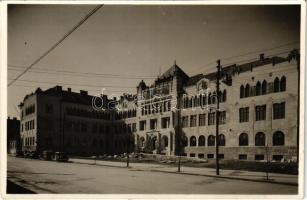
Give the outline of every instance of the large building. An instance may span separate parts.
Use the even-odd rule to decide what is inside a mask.
[[[21,105],[22,112],[21,121],[21,134],[24,150],[40,150],[64,146],[66,151],[73,153],[103,153],[120,153],[130,151],[169,155],[180,155],[211,159],[215,158],[215,146],[218,141],[220,148],[220,158],[235,160],[297,160],[298,133],[298,79],[299,75],[298,52],[293,50],[287,57],[265,57],[262,53],[258,59],[247,63],[222,67],[222,77],[219,94],[216,90],[216,73],[200,74],[189,77],[176,63],[149,86],[144,81],[140,81],[135,95],[124,95],[116,101],[104,98],[103,111],[96,111],[90,102],[93,97],[84,92],[79,94],[68,91],[63,91],[59,86],[45,91],[39,90],[27,97]],[[219,118],[219,137],[215,139],[216,125],[216,101],[220,101]],[[64,123],[63,129],[59,124]]]

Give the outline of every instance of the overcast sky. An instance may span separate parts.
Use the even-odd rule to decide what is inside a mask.
[[[106,88],[105,93],[118,95],[124,92],[135,93],[138,82],[143,78],[147,84],[151,84],[155,77],[169,68],[175,62],[190,76],[200,73],[207,73],[215,70],[215,61],[220,58],[223,65],[252,58],[257,58],[261,50],[268,55],[279,53],[299,47],[299,39],[300,11],[298,6],[131,6],[105,5],[66,40],[45,58],[19,79],[24,81],[17,81],[8,88],[8,116],[18,116],[17,106],[23,99],[25,95],[32,92],[38,87],[44,89],[62,84],[64,89],[71,87],[73,91],[88,90],[90,94],[99,94],[102,88]],[[63,36],[69,30],[96,6],[94,5],[67,6],[63,5],[20,5],[8,7],[8,82],[22,72],[22,67],[27,67]],[[63,74],[58,71],[73,71],[77,73]],[[237,56],[250,52],[257,52],[242,56]],[[235,57],[230,59],[222,58]],[[85,73],[95,73],[96,75]]]

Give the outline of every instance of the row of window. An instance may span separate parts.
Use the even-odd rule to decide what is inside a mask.
[[[274,103],[273,106],[273,119],[284,119],[285,117],[285,102],[280,102],[282,103]],[[255,107],[255,120],[257,121],[266,120],[266,105],[259,105]],[[249,107],[244,107],[239,109],[239,121],[240,123],[249,121]]]
[[[280,131],[276,131],[273,135],[273,146],[283,146],[285,143],[285,138],[284,133]],[[201,135],[198,139],[198,143],[197,145],[197,140],[195,136],[191,136],[189,140],[189,145],[190,147],[199,146],[205,146],[206,143],[205,136]],[[266,136],[264,133],[260,132],[255,135],[255,146],[265,146],[266,142]],[[241,133],[239,137],[239,146],[248,146],[249,144],[249,139],[248,134],[244,133]],[[225,146],[226,142],[226,139],[224,134],[219,134],[218,142],[219,146]],[[213,135],[209,135],[208,137],[207,146],[215,146],[215,136]],[[183,146],[188,146],[188,138],[184,135],[183,142]]]
[[[92,124],[91,129],[92,130],[88,130],[88,126],[89,126],[86,122],[72,121],[66,121],[65,124],[65,131],[71,132],[69,131],[80,132],[89,132],[87,131],[94,133],[108,133],[110,131],[110,127],[105,125],[96,123]]]
[[[244,85],[246,86],[241,85],[240,90],[240,98],[245,98],[255,96],[264,95],[269,93],[273,93],[286,91],[286,78],[284,75],[280,80],[277,76],[274,81],[275,82],[269,83],[267,83],[265,79],[261,84],[259,80],[256,84],[256,86],[251,86],[248,84]]]
[[[23,124],[22,122],[21,125],[21,132],[23,132],[25,128],[25,131],[31,130],[35,129],[35,120],[34,119],[29,121],[28,121]]]
[[[141,107],[141,111],[142,115],[148,115],[158,113],[167,112],[171,110],[171,101],[169,100],[167,101],[156,103],[152,103],[148,105],[145,105]]]
[[[31,146],[35,145],[35,137],[26,137],[24,140],[25,147],[26,146]]]
[[[133,124],[123,124],[115,126],[114,127],[114,132],[117,133],[128,133],[135,132],[136,130],[136,123],[131,123]]]
[[[30,106],[28,106],[25,110],[25,116],[29,115],[35,112],[35,105],[34,104]]]
[[[170,126],[170,117],[163,117],[165,118],[161,118],[161,127],[162,129],[169,128]],[[157,119],[150,119],[150,130],[153,130],[157,129]],[[140,131],[142,131],[146,130],[146,120],[143,120],[139,122],[139,127]]]
[[[265,160],[265,158],[264,154],[257,154],[255,155],[254,156],[254,160],[259,160],[257,161],[264,160]],[[280,161],[285,157],[282,155],[272,155],[271,159],[276,161]],[[247,154],[239,154],[238,157],[239,160],[247,160]],[[207,159],[213,159],[215,158],[215,154],[207,154]],[[198,158],[202,159],[205,158],[205,154],[201,153],[199,153],[198,156]],[[219,154],[219,159],[224,159],[224,154]],[[196,157],[196,154],[194,153],[190,153],[189,156],[192,157]],[[185,157],[188,154],[184,154]]]
[[[184,128],[189,127],[193,127],[197,126],[197,115],[191,115],[189,121],[189,116],[183,116],[181,122],[182,120],[182,127]],[[216,113],[214,112],[210,113],[208,113],[208,125],[215,125],[216,119]],[[205,126],[206,124],[206,114],[199,114],[198,116],[199,120],[198,122],[198,126]],[[225,124],[226,122],[226,111],[220,111],[219,114],[219,124]]]
[[[217,96],[216,92],[211,93],[211,92],[207,95],[209,96],[205,95],[201,94],[202,95],[197,95],[190,97],[183,97],[183,108],[189,108],[203,106],[209,104],[214,104],[218,101],[216,100],[219,99],[219,102],[226,102],[227,97],[227,93],[226,90],[223,90],[223,92],[219,91],[219,96]]]
[[[77,116],[91,118],[99,119],[110,120],[110,113],[106,112],[90,111],[82,109],[72,108],[66,108],[66,114],[73,116]]]
[[[115,119],[117,120],[121,119],[128,118],[136,117],[136,109],[132,109],[134,110],[122,111],[121,111],[115,114]]]

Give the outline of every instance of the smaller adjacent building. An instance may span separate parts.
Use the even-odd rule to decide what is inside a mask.
[[[20,119],[19,121],[16,117],[12,118],[8,117],[7,122],[7,153],[11,154],[15,154],[19,151],[21,150],[20,132]]]
[[[23,152],[35,152],[39,153],[45,150],[52,151],[64,151],[73,154],[96,154],[108,153],[108,146],[107,137],[110,137],[111,127],[110,121],[112,113],[109,110],[105,109],[110,100],[104,95],[97,98],[93,96],[89,95],[87,91],[73,92],[70,88],[63,90],[61,86],[56,86],[44,91],[39,88],[33,93],[27,95],[19,106],[21,111],[21,121],[20,134]],[[97,99],[95,101],[93,107],[93,99]]]

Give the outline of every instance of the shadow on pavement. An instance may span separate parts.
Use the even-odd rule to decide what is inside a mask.
[[[27,189],[12,182],[8,180],[7,181],[7,194],[34,194],[36,193],[32,191]]]

